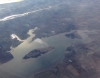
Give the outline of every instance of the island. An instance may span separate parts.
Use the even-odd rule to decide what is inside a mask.
[[[53,46],[49,46],[44,48],[35,49],[24,56],[23,59],[36,58],[40,56],[42,55],[40,54],[44,54],[49,52],[55,48]]]
[[[64,35],[67,37],[72,39],[79,38],[77,39],[82,39],[82,38],[78,33],[77,31]]]

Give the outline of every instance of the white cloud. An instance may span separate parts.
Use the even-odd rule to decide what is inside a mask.
[[[17,40],[23,42],[25,40],[21,40],[16,34],[11,34],[11,38],[14,39],[16,38]]]
[[[38,38],[34,40],[35,42],[40,43],[43,48],[43,45],[48,46],[48,44],[42,41],[42,40]]]
[[[33,41],[43,44],[41,43],[45,43],[40,39],[38,38]]]
[[[40,9],[29,12],[24,12],[26,13],[12,15],[5,17],[1,19],[0,20],[1,21],[5,21],[13,19],[20,17],[25,16],[32,13],[39,12],[45,10],[49,10],[63,4],[67,2],[63,2],[61,3],[53,6],[49,6],[46,8]],[[4,1],[14,1],[14,0],[6,0]],[[21,1],[23,0],[21,0],[15,0],[15,1],[18,1],[16,2]],[[2,4],[2,0],[0,0],[1,2]],[[10,3],[11,2],[9,2],[9,3]]]
[[[8,3],[19,2],[23,0],[21,0],[0,0],[0,4],[4,4]]]

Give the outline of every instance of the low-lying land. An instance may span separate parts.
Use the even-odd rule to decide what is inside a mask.
[[[7,51],[1,47],[0,48],[0,64],[6,63],[7,62],[13,59],[13,55],[9,52],[5,52]],[[6,47],[6,49],[10,49],[8,48]]]
[[[72,39],[79,38],[77,39],[82,39],[82,38],[78,33],[77,31],[64,35],[67,37]]]
[[[53,67],[50,69],[43,72],[38,73],[34,75],[34,78],[96,78],[100,77],[99,72],[100,74],[100,54],[97,49],[99,46],[100,48],[100,45],[94,46],[95,42],[94,41],[86,44],[82,43],[77,43],[79,44],[72,45],[68,47],[67,48],[65,51],[65,55],[63,59],[62,63],[59,64],[54,67]],[[33,78],[32,76],[31,78]]]

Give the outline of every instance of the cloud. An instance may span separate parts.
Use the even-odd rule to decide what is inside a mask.
[[[34,40],[35,42],[39,43],[43,46],[44,45],[48,46],[49,45],[40,39],[38,38]]]
[[[43,44],[41,43],[45,43],[40,39],[38,38],[33,41]]]
[[[23,41],[25,40],[21,40],[16,34],[11,34],[11,39],[15,39],[15,38],[19,41]]]
[[[64,4],[64,3],[66,3],[66,2],[62,2],[62,3],[57,4],[53,6],[49,6],[47,8],[39,9],[38,10],[30,11],[30,12],[22,13],[22,14],[15,14],[15,15],[11,15],[3,18],[4,18],[0,19],[0,21],[7,21],[7,20],[10,20],[15,18],[22,17],[22,16],[25,16],[32,13],[39,12],[44,10],[49,10],[56,7],[58,7],[60,5]],[[19,1],[22,1],[22,0]],[[0,0],[1,1],[1,0]],[[16,0],[15,1],[16,1]],[[18,1],[18,0],[17,0]]]
[[[0,0],[0,4],[3,4],[16,2],[24,1],[22,0]]]

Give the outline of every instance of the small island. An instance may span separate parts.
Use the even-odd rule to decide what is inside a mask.
[[[78,33],[77,31],[64,35],[67,37],[72,39],[79,38],[77,39],[82,39],[82,38]]]
[[[49,52],[55,48],[52,46],[48,46],[48,47],[36,49],[30,52],[22,58],[24,59],[35,58],[36,58],[40,56],[42,55],[40,54],[44,54],[48,52]]]

